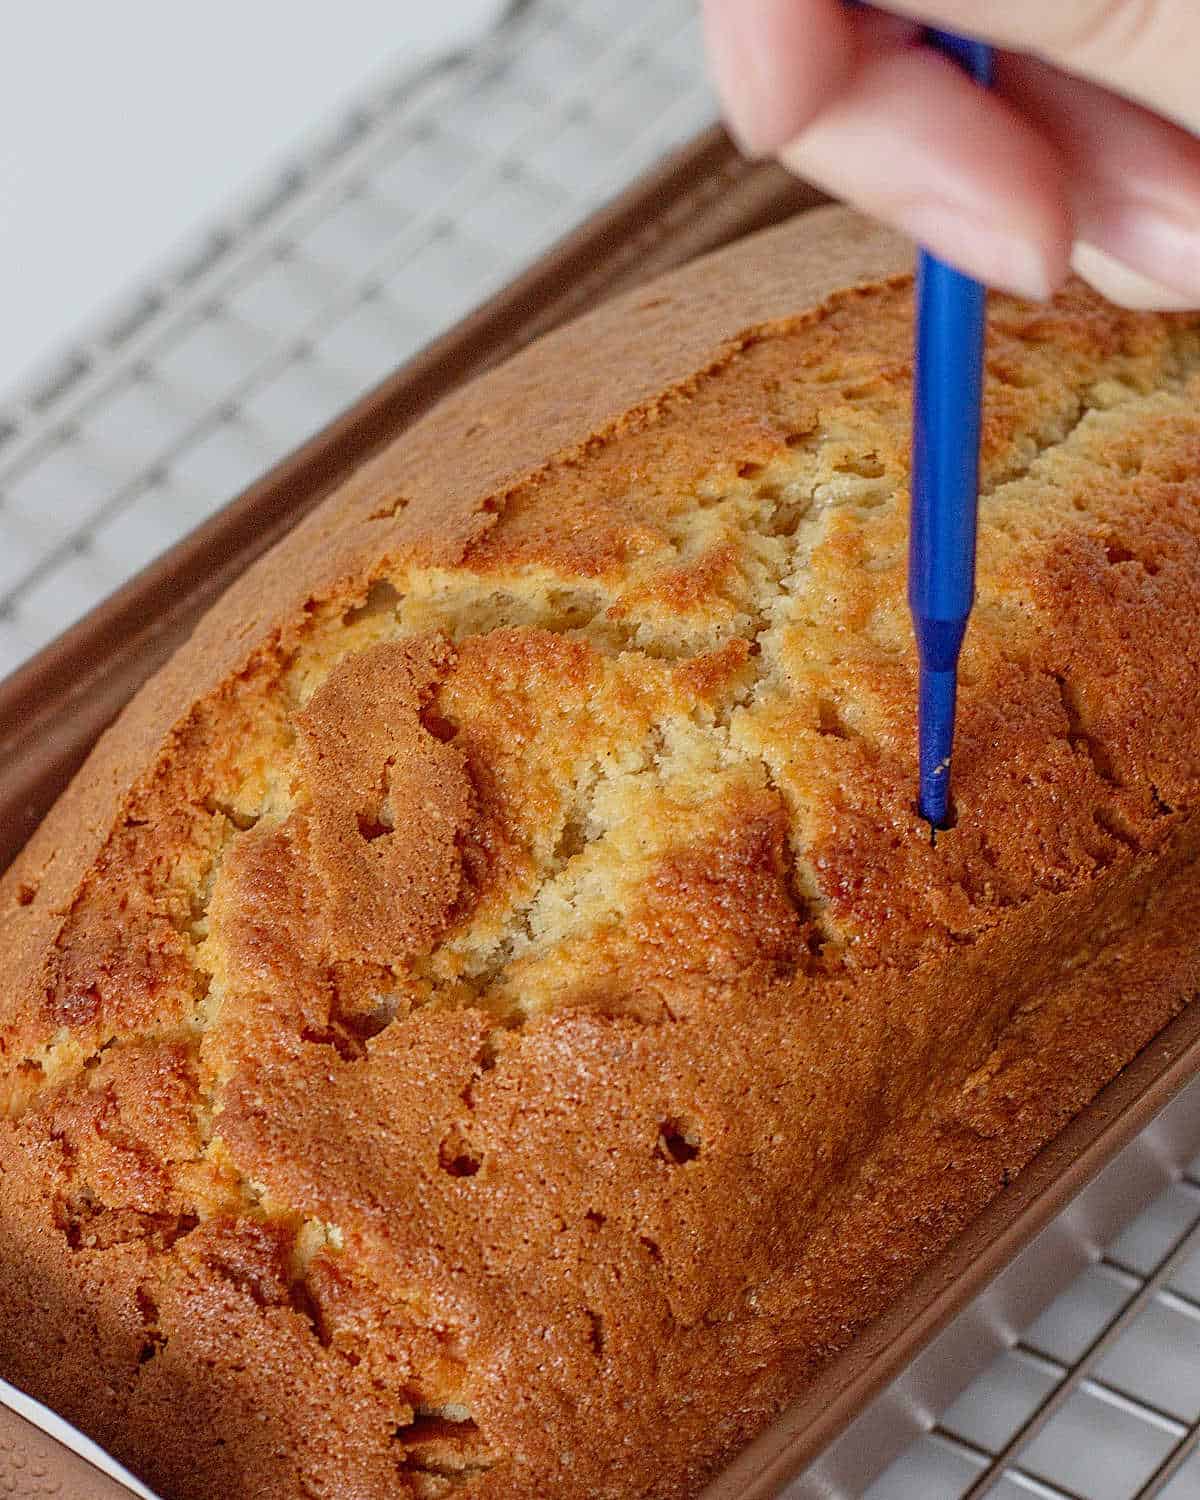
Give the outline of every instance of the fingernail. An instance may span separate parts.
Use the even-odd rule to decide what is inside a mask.
[[[1129,202],[1100,209],[1089,215],[1085,230],[1088,242],[1129,269],[1183,299],[1179,306],[1200,307],[1200,220],[1175,216],[1155,205]]]
[[[1117,258],[1086,242],[1080,242],[1075,246],[1072,256],[1072,266],[1076,273],[1099,291],[1111,302],[1125,308],[1148,311],[1185,311],[1197,306],[1197,298],[1180,292],[1142,274]]]
[[[956,203],[922,197],[886,205],[884,216],[924,247],[957,268],[991,286],[1030,300],[1045,301],[1054,293],[1056,281],[1048,256],[1036,242],[1014,234],[992,220],[983,219]]]
[[[738,5],[727,0],[705,0],[703,16],[709,66],[722,106],[726,127],[741,151],[748,156],[766,155],[776,143],[767,138],[766,124],[760,102],[771,98],[771,82],[755,53],[752,39],[754,28],[748,25]]]

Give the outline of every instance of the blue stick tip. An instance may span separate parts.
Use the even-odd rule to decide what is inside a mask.
[[[952,671],[935,671],[922,668],[920,676],[919,699],[919,812],[935,831],[947,827],[950,820],[951,759],[955,723],[956,673]]]

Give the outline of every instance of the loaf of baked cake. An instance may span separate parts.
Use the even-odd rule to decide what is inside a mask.
[[[109,733],[0,887],[0,1372],[78,1423],[170,1500],[682,1499],[700,1489],[1190,997],[1200,981],[1197,710],[1200,705],[1200,319],[1119,312],[1076,285],[1047,307],[993,300],[984,441],[979,603],[964,654],[954,827],[933,846],[914,810],[914,659],[904,595],[912,297],[907,247],[838,209],[749,241],[603,309],[452,398],[368,467],[237,585]]]

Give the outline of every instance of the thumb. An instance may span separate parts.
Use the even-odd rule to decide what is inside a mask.
[[[988,40],[1010,49],[1036,55],[1078,75],[1097,81],[1170,117],[1192,131],[1200,132],[1200,99],[1195,80],[1195,61],[1200,48],[1200,7],[1195,0],[1005,0],[1001,5],[992,0],[882,0],[884,9]]]

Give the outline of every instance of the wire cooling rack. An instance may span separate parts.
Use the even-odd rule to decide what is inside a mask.
[[[665,151],[711,121],[715,109],[703,74],[692,0],[614,0],[588,7],[537,0],[515,9],[481,46],[418,79],[407,78],[364,98],[331,132],[151,282],[136,289],[117,312],[0,407],[0,675],[11,669],[500,285]]]
[[[867,1500],[1150,1500],[1196,1500],[1200,1493],[1200,1162],[1197,1158],[1049,1307],[870,1489]],[[1200,1089],[1191,1089],[1192,1106],[1200,1106]]]
[[[602,6],[531,0],[470,54],[366,96],[327,135],[200,240],[0,407],[0,675],[10,670],[516,272],[663,152],[711,120],[715,109],[704,78],[693,0],[605,0]],[[868,1500],[1132,1500],[1200,1498],[1200,1162],[1171,1186],[870,1490]]]

